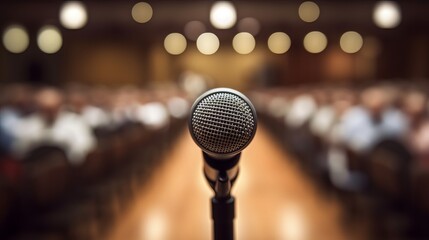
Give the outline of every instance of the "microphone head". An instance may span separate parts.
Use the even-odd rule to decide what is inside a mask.
[[[257,118],[255,109],[249,99],[239,92],[235,90],[227,88],[217,88],[206,92],[197,99],[193,105],[191,111],[191,116],[189,120],[189,130],[193,139],[200,148],[206,153],[214,158],[223,159],[230,158],[239,153],[250,143],[256,133],[257,123]]]

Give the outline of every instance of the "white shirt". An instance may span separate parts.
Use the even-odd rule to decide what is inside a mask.
[[[285,120],[287,125],[291,126],[292,127],[299,127],[306,123],[314,113],[317,109],[317,107],[316,103],[313,98],[309,95],[301,95],[293,100],[292,103]]]
[[[380,122],[377,123],[373,121],[369,112],[364,108],[360,106],[352,108],[346,112],[339,126],[339,132],[341,140],[354,151],[359,152],[365,152],[369,150],[383,138],[394,138],[403,137],[406,133],[408,129],[408,122],[405,116],[397,109],[390,108],[383,111]]]
[[[81,115],[84,120],[89,126],[93,128],[102,127],[107,127],[110,125],[111,121],[109,114],[102,109],[98,107],[92,106],[86,106],[82,111]]]
[[[169,114],[167,108],[162,103],[158,102],[152,102],[142,105],[138,106],[135,113],[136,117],[136,119],[144,125],[150,128],[155,129],[159,129],[169,124]]]
[[[289,108],[289,103],[284,98],[280,97],[275,97],[271,99],[268,104],[268,110],[271,116],[273,116],[277,118],[284,117],[287,115]]]
[[[17,139],[15,146],[15,150],[18,155],[23,156],[34,148],[43,144],[53,144],[62,147],[65,151],[71,164],[77,165],[83,163],[87,154],[96,147],[96,140],[89,125],[77,114],[66,112],[60,112],[52,125],[48,126],[44,120],[40,115],[35,114],[26,118],[19,122],[15,131],[15,135]]]
[[[172,117],[182,119],[188,116],[189,114],[190,109],[190,105],[188,101],[186,99],[179,97],[173,97],[169,99],[167,103],[167,107],[169,112]]]
[[[333,125],[335,121],[335,113],[334,109],[330,106],[321,106],[317,111],[311,120],[310,124],[310,128],[311,132],[317,136],[326,138]]]

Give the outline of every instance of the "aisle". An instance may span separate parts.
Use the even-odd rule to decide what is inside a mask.
[[[347,239],[344,234],[339,222],[340,209],[338,203],[320,196],[309,181],[288,158],[264,128],[260,127],[252,143],[243,153],[240,163],[240,175],[233,189],[233,193],[237,199],[237,217],[235,223],[236,239],[250,240],[265,239],[288,239],[292,240],[311,239]],[[212,193],[204,178],[202,170],[203,164],[199,148],[194,144],[186,130],[178,140],[177,144],[166,157],[165,163],[156,170],[153,177],[137,198],[134,203],[118,222],[117,227],[111,230],[110,240],[143,240],[178,239],[194,240],[211,239],[210,198]]]

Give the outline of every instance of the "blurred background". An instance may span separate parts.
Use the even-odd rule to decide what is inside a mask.
[[[237,198],[236,239],[428,239],[429,231],[425,224],[429,218],[429,18],[429,1],[259,1],[194,1],[28,1],[0,2],[0,31],[2,40],[0,50],[0,239],[211,239],[210,199],[212,193],[203,175],[201,152],[189,136],[186,124],[192,102],[204,91],[217,87],[229,87],[242,91],[253,101],[259,116],[258,132],[252,144],[243,152],[239,177],[232,192]]]

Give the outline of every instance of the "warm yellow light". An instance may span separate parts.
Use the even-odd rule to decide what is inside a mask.
[[[323,51],[326,48],[327,44],[327,39],[325,35],[321,32],[317,31],[314,31],[309,33],[305,36],[303,44],[304,44],[304,47],[308,52],[313,53],[319,53]]]
[[[362,48],[363,44],[363,40],[362,36],[358,33],[353,31],[348,31],[343,34],[340,39],[340,46],[343,51],[347,53],[355,53],[359,51]]]
[[[401,15],[400,8],[398,4],[392,1],[382,1],[378,3],[375,6],[373,14],[373,19],[376,25],[381,28],[393,28],[399,25],[399,24],[401,20]]]
[[[271,34],[268,40],[268,47],[270,50],[272,52],[276,54],[281,54],[286,53],[289,49],[291,45],[291,41],[289,36],[285,33],[281,32],[276,32],[272,34]]]
[[[213,54],[219,49],[220,43],[218,38],[215,34],[206,32],[208,33],[204,33],[199,36],[196,43],[197,47],[197,48],[202,54],[209,55]]]
[[[60,32],[59,29],[54,26],[45,26],[39,31],[37,39],[37,43],[40,49],[44,52],[50,54],[55,53],[61,49],[62,45],[62,37]]]
[[[145,2],[139,2],[134,5],[132,9],[132,16],[135,21],[139,23],[145,23],[149,21],[152,18],[153,14],[153,10],[150,4]]]
[[[241,19],[238,23],[238,28],[239,32],[247,32],[253,35],[254,36],[258,34],[260,30],[260,24],[258,20],[254,18],[250,17],[249,17]]]
[[[187,42],[185,38],[182,34],[178,33],[172,33],[167,36],[166,37],[164,41],[164,46],[167,52],[173,55],[178,55],[184,52],[187,46]]]
[[[184,30],[185,35],[189,40],[196,41],[199,35],[200,35],[206,31],[206,27],[205,26],[202,22],[198,21],[191,21],[186,24]]]
[[[245,32],[240,32],[242,33],[238,33],[233,39],[233,47],[236,52],[240,54],[248,54],[252,52],[254,50],[255,46],[255,40],[253,36],[249,33]]]
[[[298,11],[299,15],[299,16],[303,21],[308,22],[313,22],[317,20],[320,14],[320,10],[318,5],[315,3],[311,1],[306,1],[301,4]]]
[[[8,27],[4,30],[3,37],[3,43],[5,47],[9,52],[16,53],[21,53],[25,51],[28,47],[29,43],[29,37],[27,32],[25,28],[19,25],[12,25]]]
[[[60,21],[62,25],[66,28],[71,29],[78,29],[83,27],[87,22],[87,12],[85,6],[79,1],[68,1],[70,2],[66,2],[61,6],[60,13]]]
[[[236,15],[236,11],[234,6],[231,2],[227,1],[219,1],[214,3],[210,11],[210,21],[215,28],[222,29],[228,29],[232,27],[236,22],[237,17]]]

